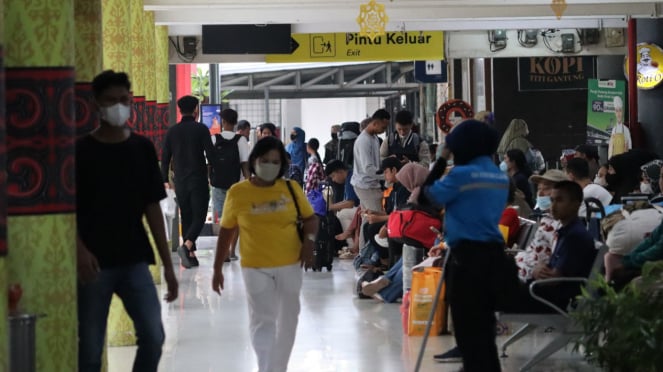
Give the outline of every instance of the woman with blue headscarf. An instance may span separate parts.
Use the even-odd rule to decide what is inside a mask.
[[[286,150],[291,156],[292,164],[300,168],[298,169],[305,170],[306,168],[307,152],[305,138],[305,132],[299,127],[293,127],[292,131],[290,136],[291,142],[287,145]]]

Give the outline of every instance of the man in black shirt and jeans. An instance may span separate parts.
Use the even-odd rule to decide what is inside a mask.
[[[121,299],[128,314],[133,321],[138,341],[138,348],[133,367],[134,371],[157,372],[165,337],[161,320],[161,311],[157,290],[147,266],[156,262],[141,218],[145,215],[162,261],[168,290],[164,300],[171,302],[177,298],[178,288],[166,239],[163,216],[158,202],[166,196],[159,170],[155,147],[149,139],[133,133],[125,125],[130,115],[130,83],[126,74],[106,70],[92,81],[95,101],[100,113],[100,126],[91,133],[79,139],[76,144],[77,238],[79,350],[79,372],[100,372],[108,316],[112,295],[117,294]]]
[[[185,96],[176,101],[182,115],[182,120],[168,130],[163,144],[161,171],[163,179],[167,188],[169,187],[168,178],[171,160],[174,164],[174,179],[176,196],[181,212],[183,238],[184,244],[177,249],[183,267],[187,268],[200,265],[194,253],[196,241],[204,225],[208,209],[210,194],[208,179],[208,168],[207,164],[212,164],[214,157],[214,150],[209,130],[205,125],[196,121],[198,114],[199,100],[192,96]],[[207,156],[208,163],[204,161]]]

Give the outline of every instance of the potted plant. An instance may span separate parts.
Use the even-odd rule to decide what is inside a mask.
[[[590,291],[583,289],[578,309],[571,314],[582,331],[582,335],[576,341],[574,350],[578,351],[582,348],[588,361],[610,372],[654,372],[663,371],[663,261],[646,263],[642,271],[642,277],[633,281],[621,291],[617,292],[601,277],[589,285]]]

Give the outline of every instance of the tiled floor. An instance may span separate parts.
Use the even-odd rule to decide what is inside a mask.
[[[421,341],[420,337],[402,336],[399,304],[382,304],[372,300],[360,300],[351,295],[354,276],[350,261],[336,262],[332,273],[305,273],[300,320],[297,337],[290,363],[290,372],[352,372],[375,371],[388,372],[413,371]],[[209,372],[213,371],[246,372],[258,370],[248,335],[248,316],[239,262],[225,264],[226,289],[220,297],[210,289],[211,267],[215,238],[205,237],[198,241],[201,267],[179,271],[180,296],[176,302],[163,307],[163,317],[167,338],[160,369],[164,372]],[[550,339],[551,334],[537,333],[522,340],[510,349],[510,358],[502,359],[503,371],[514,371]],[[533,371],[599,371],[585,364],[578,355],[561,350]],[[452,335],[430,338],[421,371],[457,371],[461,364],[440,364],[432,361],[432,355],[444,351],[455,344]],[[110,372],[130,372],[135,348],[125,348],[110,348],[109,353]]]

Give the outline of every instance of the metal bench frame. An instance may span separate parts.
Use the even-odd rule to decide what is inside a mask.
[[[555,338],[539,351],[518,370],[522,372],[527,371],[556,352],[565,347],[571,341],[581,335],[581,330],[575,325],[571,316],[571,312],[581,309],[583,305],[581,300],[575,307],[569,307],[566,311],[535,294],[535,289],[539,286],[554,283],[581,283],[585,286],[599,277],[603,261],[603,257],[609,249],[605,244],[597,242],[597,253],[588,278],[578,277],[554,278],[537,280],[531,283],[529,288],[530,296],[553,309],[557,313],[545,314],[515,314],[503,313],[499,314],[499,321],[526,323],[501,345],[502,357],[507,357],[506,352],[508,347],[538,327],[553,327],[558,334]]]

